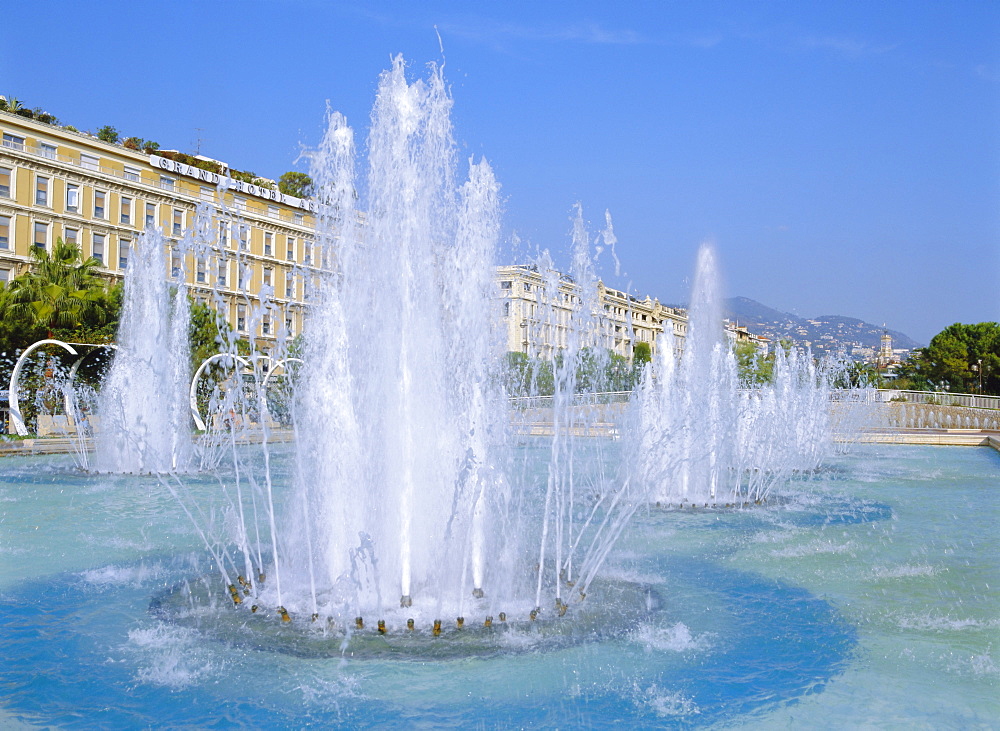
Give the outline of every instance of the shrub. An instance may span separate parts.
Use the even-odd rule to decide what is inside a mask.
[[[113,126],[105,125],[98,129],[97,134],[97,138],[105,142],[111,143],[113,144],[119,142],[119,132]]]

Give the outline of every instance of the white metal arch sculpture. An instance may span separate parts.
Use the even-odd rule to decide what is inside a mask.
[[[111,343],[107,344],[86,344],[93,349],[86,352],[76,359],[71,367],[68,377],[69,384],[74,383],[77,374],[82,363],[91,355],[101,349],[106,349],[117,350],[118,345]],[[73,413],[75,418],[75,410],[70,400],[70,396],[67,392],[64,396],[64,408],[67,414]]]
[[[261,404],[263,413],[269,413],[266,391],[268,382],[273,372],[280,368],[284,368],[286,363],[293,362],[304,363],[301,359],[293,357],[282,359],[276,361],[266,354],[256,354],[246,357],[225,353],[220,353],[210,356],[201,363],[193,376],[189,392],[189,401],[192,417],[198,430],[205,431],[207,427],[197,404],[197,385],[199,380],[204,372],[213,361],[230,358],[248,368],[254,368],[259,361],[266,361],[270,364],[261,384]]]
[[[265,376],[263,382],[263,387],[266,394],[266,388],[271,375],[279,368],[285,368],[285,364],[291,362],[296,362],[300,364],[305,364],[302,359],[295,357],[289,357],[275,361],[273,365]]]
[[[18,383],[21,370],[29,355],[35,350],[47,345],[56,345],[61,347],[71,354],[77,356],[81,354],[68,343],[55,339],[44,339],[31,345],[22,352],[15,365],[11,375],[9,386],[9,409],[11,422],[18,436],[28,436],[28,431],[20,411],[19,396],[19,387]]]
[[[201,376],[210,364],[216,360],[225,359],[232,359],[242,364],[246,367],[250,367],[250,361],[242,356],[225,353],[219,353],[208,357],[201,363],[192,378],[189,394],[189,402],[191,413],[197,429],[201,431],[206,431],[206,425],[200,413],[197,402],[197,384]]]

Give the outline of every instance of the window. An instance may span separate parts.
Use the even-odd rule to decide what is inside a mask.
[[[132,207],[132,198],[122,196],[120,200],[120,223],[129,225],[131,223]]]
[[[33,224],[33,246],[43,249],[47,248],[48,238],[48,224],[37,222]]]
[[[152,203],[146,203],[145,208],[145,227],[155,227],[156,206]]]
[[[285,325],[286,333],[289,337],[293,335],[293,318],[290,314],[285,316]]]
[[[3,167],[0,167],[0,197],[11,198],[11,185],[12,173],[11,169]]]
[[[79,212],[80,200],[80,189],[78,185],[72,184],[67,184],[66,189],[66,212]]]
[[[297,224],[301,224],[304,222],[304,218],[302,213],[301,213],[296,212],[293,216],[293,222]]]
[[[0,249],[10,249],[11,218],[8,216],[0,216]]]
[[[4,267],[0,267],[0,287],[6,286],[10,279],[10,270]]]
[[[247,199],[240,197],[236,197],[234,200],[234,209],[238,212],[242,212],[246,210]]]
[[[179,209],[173,209],[172,214],[172,235],[177,236],[181,236],[183,227],[183,211]]]
[[[175,247],[171,247],[170,251],[171,273],[171,278],[178,278],[181,274],[181,256]]]
[[[164,190],[170,191],[174,191],[175,187],[175,179],[165,176],[161,175],[159,181],[159,187]]]
[[[271,286],[272,284],[273,269],[270,267],[265,267],[263,271],[263,285],[267,286]]]
[[[530,292],[531,290],[531,284],[529,283],[524,283],[523,287],[525,292]]]
[[[510,301],[505,301],[504,304],[504,315],[505,317],[509,316],[510,312]]]
[[[100,166],[99,163],[99,158],[85,154],[81,154],[80,166],[86,170],[95,171],[99,171]]]
[[[134,166],[125,165],[123,175],[124,179],[135,182],[140,182],[141,177],[139,168],[133,167]]]
[[[221,287],[226,286],[228,263],[224,258],[219,260],[216,284]]]
[[[287,272],[285,280],[285,296],[290,299],[294,297],[295,286],[294,277],[291,272]]]
[[[69,228],[64,228],[64,233],[63,238],[65,243],[78,247],[80,242],[79,236],[79,232],[77,229]]]
[[[205,259],[202,257],[198,257],[196,263],[196,283],[206,283],[206,274]]]
[[[43,143],[39,143],[38,150],[39,155],[48,159],[55,160],[57,149],[54,145]]]
[[[219,225],[218,243],[220,248],[226,248],[228,245],[228,224],[225,222],[220,222]]]
[[[127,268],[131,245],[131,240],[127,239],[121,239],[119,242],[119,268],[123,270]]]
[[[295,261],[296,238],[288,235],[287,240],[287,257],[286,257],[288,261]]]
[[[262,335],[269,335],[271,331],[271,319],[270,315],[266,314],[262,316]]]
[[[238,289],[242,290],[246,290],[248,277],[248,268],[241,263],[238,263],[237,269],[238,279]]]
[[[312,244],[307,241],[304,245],[304,253],[303,264],[310,265],[312,261]]]
[[[94,210],[93,217],[96,219],[105,219],[105,211],[107,195],[104,191],[94,190]]]
[[[201,187],[199,195],[201,200],[210,203],[214,201],[214,189],[209,187]]]
[[[92,240],[92,257],[102,264],[104,263],[105,243],[106,235],[94,233]]]
[[[36,176],[35,200],[35,204],[41,206],[48,206],[48,197],[50,180],[46,177],[40,176]]]
[[[237,330],[240,332],[246,332],[246,306],[240,303],[237,307]]]
[[[24,138],[15,135],[4,133],[2,139],[2,146],[19,151],[24,151]]]
[[[512,282],[510,281],[501,281],[501,289],[505,289],[509,290],[512,289]]]
[[[267,209],[267,213],[268,217],[278,219],[276,218],[280,218],[280,215],[278,207],[273,205],[268,205]]]
[[[272,256],[273,242],[273,234],[270,232],[264,232],[264,245],[263,256]]]
[[[246,225],[240,224],[238,227],[239,246],[238,247],[240,251],[247,251],[249,247],[248,245],[249,241],[249,229]]]

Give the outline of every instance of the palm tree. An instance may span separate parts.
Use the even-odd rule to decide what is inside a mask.
[[[107,287],[96,271],[100,263],[92,257],[83,260],[77,244],[65,243],[60,237],[50,253],[46,248],[32,247],[32,265],[29,271],[11,280],[1,306],[11,317],[47,330],[50,338],[55,328],[73,328],[85,321],[101,324],[106,318]]]

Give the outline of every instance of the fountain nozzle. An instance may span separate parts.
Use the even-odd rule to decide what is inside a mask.
[[[440,619],[435,619],[433,625],[433,632],[434,636],[439,636],[441,633],[441,624],[442,624]]]
[[[480,599],[484,598],[484,592],[482,588],[474,588],[472,594],[474,598]]]
[[[461,616],[459,616],[456,620],[456,625],[458,629],[459,629],[463,628],[464,624],[465,618]]]
[[[379,619],[377,625],[379,634],[386,634],[386,624],[384,619]]]
[[[359,616],[355,618],[355,623],[356,629],[360,630],[364,628],[364,624],[363,617]]]
[[[493,622],[493,617],[491,616],[487,616],[484,621],[484,627],[491,627]]]
[[[281,618],[281,622],[290,622],[291,619],[287,611],[283,606],[278,606],[277,610]]]
[[[412,599],[410,595],[406,594],[401,596],[400,603],[400,608],[408,608],[412,606]]]
[[[415,630],[414,629],[415,623],[413,618],[409,618],[408,620],[407,618],[407,629],[411,631]]]

